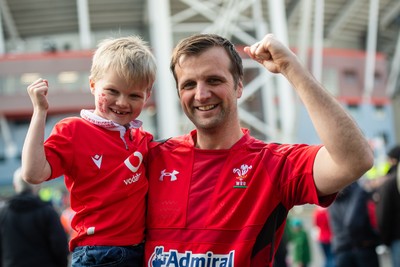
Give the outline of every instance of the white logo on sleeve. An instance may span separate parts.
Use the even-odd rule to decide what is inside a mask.
[[[101,156],[99,155],[94,155],[96,156],[92,156],[92,159],[93,161],[99,169],[100,169],[102,161],[102,154]]]

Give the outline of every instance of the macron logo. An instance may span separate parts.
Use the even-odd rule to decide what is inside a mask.
[[[93,161],[99,169],[100,169],[102,161],[102,154],[101,156],[99,155],[94,155],[96,156],[92,156],[92,159]]]

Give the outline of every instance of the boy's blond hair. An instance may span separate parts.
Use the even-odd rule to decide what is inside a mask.
[[[140,84],[147,88],[147,90],[151,90],[156,77],[156,65],[154,57],[149,47],[145,41],[138,36],[127,36],[129,37],[111,38],[105,39],[99,43],[98,47],[93,56],[91,70],[89,78],[95,82],[101,78],[107,71],[111,70],[115,71],[118,75],[126,80],[130,85],[134,83]]]

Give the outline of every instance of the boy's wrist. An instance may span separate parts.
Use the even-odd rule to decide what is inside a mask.
[[[33,111],[33,115],[39,116],[43,116],[45,117],[47,116],[47,112],[48,110],[43,108],[35,107],[34,107]]]

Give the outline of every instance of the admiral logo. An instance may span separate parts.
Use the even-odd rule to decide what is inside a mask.
[[[150,258],[148,262],[148,267],[234,267],[234,249],[227,254],[213,254],[213,252],[208,252],[204,254],[195,254],[190,251],[185,251],[184,253],[180,253],[176,250],[169,250],[168,252],[164,252],[164,246],[156,247]]]
[[[237,174],[236,180],[235,183],[234,188],[247,188],[247,184],[246,180],[247,178],[247,174],[250,169],[252,169],[252,165],[243,164],[240,166],[240,170],[239,168],[235,168],[233,169],[233,173]]]

